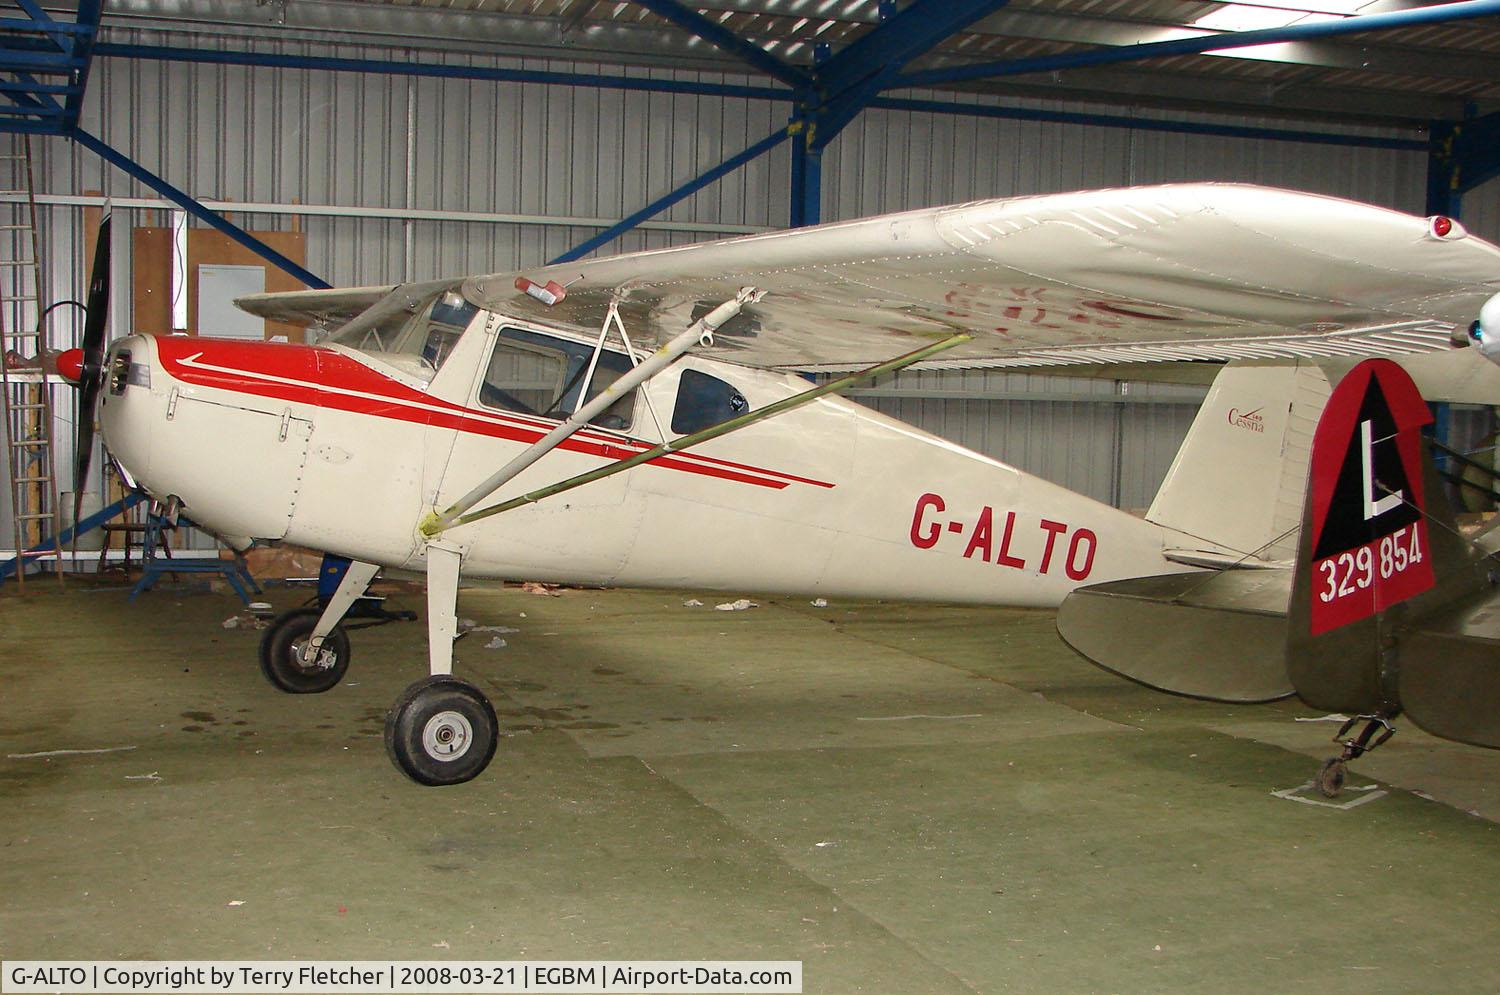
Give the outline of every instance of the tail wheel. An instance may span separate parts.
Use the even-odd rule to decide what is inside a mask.
[[[1320,794],[1330,799],[1338,797],[1342,790],[1346,779],[1347,769],[1345,761],[1338,757],[1331,757],[1323,762],[1315,778],[1314,783]]]
[[[277,617],[261,639],[259,657],[261,670],[270,682],[285,692],[299,694],[324,692],[336,686],[346,673],[351,657],[351,648],[348,636],[342,628],[335,628],[309,660],[303,660],[302,653],[322,613],[321,609],[309,608],[292,611]]]
[[[417,783],[433,786],[462,783],[475,777],[487,767],[495,752],[498,740],[498,721],[488,698],[472,684],[450,675],[434,675],[410,685],[388,712],[385,728],[385,745],[394,764]]]

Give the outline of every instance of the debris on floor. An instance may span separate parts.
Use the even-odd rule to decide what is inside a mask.
[[[824,608],[828,607],[828,601],[822,597],[811,600],[810,605],[819,608]]]
[[[235,614],[222,622],[222,627],[226,629],[248,628],[253,629],[265,629],[269,627],[270,623],[269,619],[263,615],[251,613]]]
[[[484,648],[489,649],[497,649],[506,647],[508,645],[505,639],[497,635],[492,638],[489,642],[485,644]]]
[[[695,598],[683,602],[683,607],[702,607],[704,603],[700,600]]]
[[[85,749],[60,749],[29,753],[17,754],[7,754],[7,759],[27,759],[50,758],[59,756],[97,754],[131,751],[137,748],[133,745],[120,747]]]
[[[759,607],[758,604],[748,599],[741,598],[735,601],[716,605],[715,609],[719,611],[741,611],[753,608]]]
[[[522,585],[521,589],[525,592],[530,594],[554,597],[560,597],[562,593],[559,585],[536,582],[527,582]]]

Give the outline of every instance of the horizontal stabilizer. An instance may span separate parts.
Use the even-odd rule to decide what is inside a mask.
[[[1080,588],[1069,595],[1059,610],[1057,625],[1060,634],[1075,650],[1107,669],[1161,690],[1193,697],[1237,703],[1262,702],[1287,697],[1294,693],[1282,662],[1291,574],[1284,570],[1234,570],[1217,573],[1184,573],[1129,579]]]
[[[1457,611],[1426,619],[1400,643],[1399,697],[1406,712],[1417,725],[1434,735],[1476,745],[1500,749],[1500,593],[1491,593],[1476,605],[1472,603]]]

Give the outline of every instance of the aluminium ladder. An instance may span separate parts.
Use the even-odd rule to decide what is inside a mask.
[[[3,414],[14,544],[17,558],[16,583],[24,585],[26,561],[50,561],[62,584],[63,568],[59,506],[53,440],[54,421],[51,383],[42,365],[47,343],[42,323],[40,257],[30,138],[24,135],[7,151],[0,152],[0,275],[0,410]]]

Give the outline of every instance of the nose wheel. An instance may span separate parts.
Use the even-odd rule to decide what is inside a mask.
[[[385,726],[385,746],[395,766],[420,784],[435,786],[463,783],[482,773],[494,755],[498,740],[498,721],[489,700],[474,685],[448,674],[432,675],[409,686],[389,711]]]

